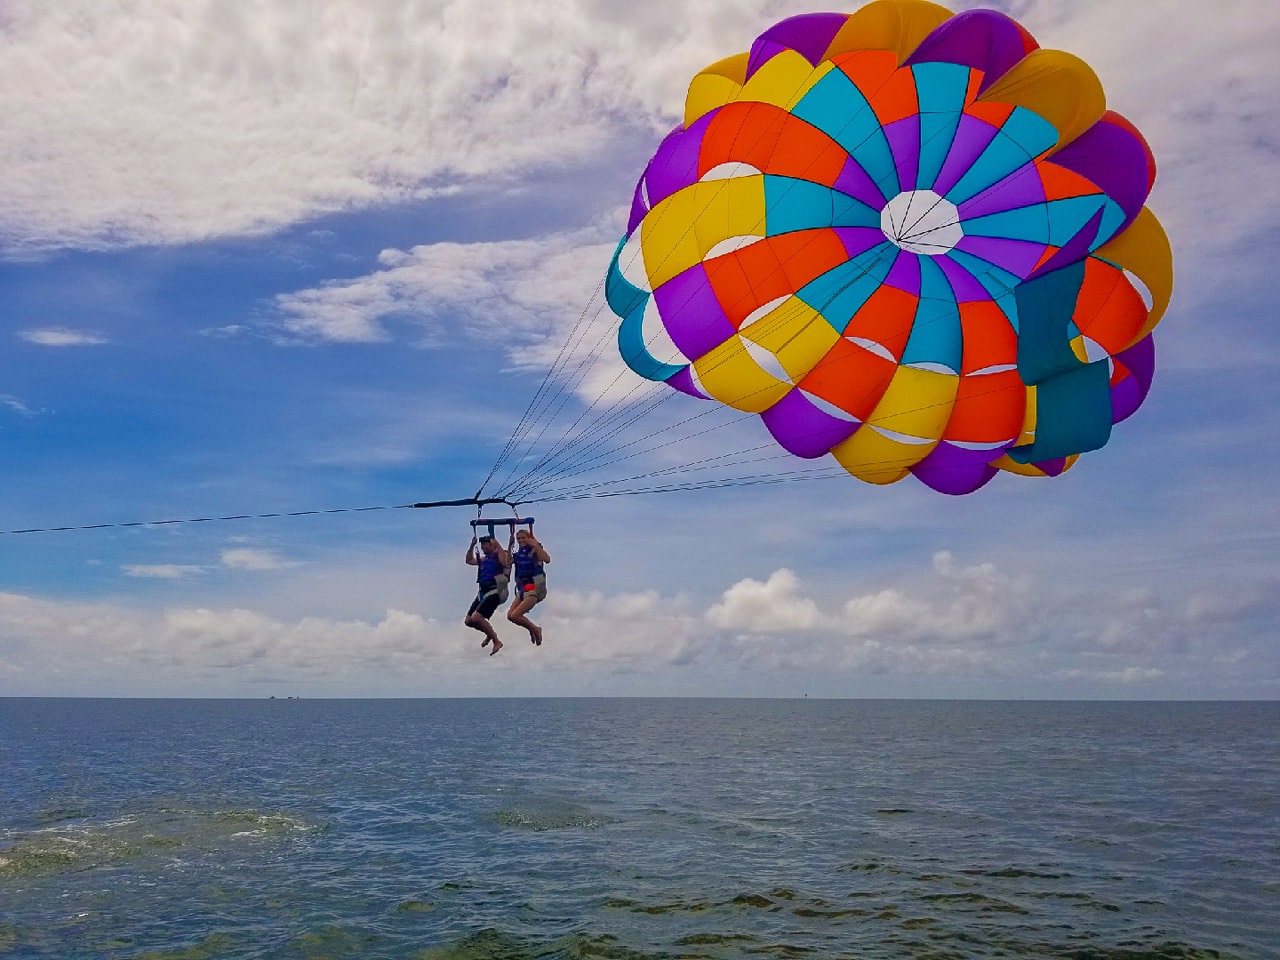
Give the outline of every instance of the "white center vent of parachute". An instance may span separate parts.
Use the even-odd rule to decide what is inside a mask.
[[[953,203],[930,190],[903,191],[893,198],[881,212],[881,228],[886,238],[902,249],[921,255],[936,256],[950,251],[964,236],[957,208]]]

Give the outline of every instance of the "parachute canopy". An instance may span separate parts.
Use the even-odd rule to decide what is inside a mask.
[[[881,485],[911,475],[950,495],[972,492],[1000,471],[1054,477],[1109,439],[1112,425],[1130,416],[1147,397],[1154,366],[1153,329],[1168,304],[1172,286],[1172,257],[1165,231],[1144,204],[1156,175],[1153,154],[1135,126],[1107,108],[1100,82],[1086,63],[1066,52],[1044,49],[1013,19],[989,9],[956,14],[925,0],[877,0],[852,14],[815,13],[784,20],[763,33],[748,51],[706,67],[690,84],[683,121],[661,143],[637,184],[626,234],[610,264],[605,295],[621,321],[617,339],[624,361],[640,376],[759,416],[780,445],[799,458],[831,456],[851,475]]]

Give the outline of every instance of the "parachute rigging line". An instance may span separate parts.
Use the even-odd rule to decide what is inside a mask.
[[[515,429],[493,466],[478,488],[477,497],[523,438],[526,432],[526,425],[534,416],[540,399],[562,365],[569,363],[565,356],[573,354],[569,344],[576,345],[575,338],[580,341],[590,324],[584,326],[584,322],[600,294],[606,279],[602,277],[588,300],[569,335],[565,340],[551,366],[544,375]],[[603,301],[595,307],[592,321],[597,317],[603,308]],[[582,328],[582,334],[578,334],[578,329]]]
[[[513,482],[509,479],[515,471],[510,469],[498,487],[509,495],[522,495],[535,491],[549,480],[564,479],[566,472],[570,477],[619,462],[612,460],[593,468],[569,472],[572,468],[593,462],[598,456],[582,460],[568,455],[577,447],[585,443],[585,447],[579,454],[594,450],[605,444],[621,431],[614,429],[602,435],[593,435],[593,429],[607,425],[611,419],[627,415],[629,398],[639,389],[650,387],[648,393],[637,400],[636,404],[643,404],[656,392],[662,393],[662,400],[640,411],[630,419],[634,422],[663,404],[665,400],[674,397],[674,392],[663,389],[665,384],[641,381],[635,385],[565,443],[565,441],[582,422],[590,412],[612,389],[625,374],[624,369],[601,391],[533,466]],[[558,392],[560,403],[529,446],[530,452],[536,446],[567,401],[572,390],[585,379],[586,375],[598,359],[604,342],[614,330],[610,327],[606,329],[567,383],[562,384]],[[830,293],[823,304],[823,309],[831,305],[838,297],[864,278],[882,262],[884,254],[875,257],[857,273]],[[794,317],[801,307],[790,305],[790,309],[775,310],[775,315],[766,320],[762,330],[778,329]],[[762,226],[766,219],[769,211],[782,204],[799,180],[797,179],[785,187],[757,218],[755,228]],[[766,275],[764,279],[769,279],[785,269],[796,257],[801,255],[814,242],[810,239],[792,251],[787,257],[780,259],[778,266]],[[677,428],[702,415],[701,413],[672,426],[660,429],[644,436],[625,446],[631,446],[664,432]],[[598,284],[574,329],[575,333],[599,294],[602,284]],[[933,318],[917,318],[915,326],[921,328],[945,319],[947,315],[943,314]],[[724,180],[701,208],[705,213],[728,182]],[[503,460],[519,442],[514,433],[498,459]],[[933,201],[925,211],[916,215],[912,220],[917,223],[941,203],[940,198]],[[909,240],[942,227],[933,227],[907,235]],[[691,293],[674,310],[679,314],[691,301]],[[554,373],[554,364],[539,386],[538,391],[542,391],[547,381]],[[712,372],[728,360],[724,359],[709,365],[706,372]],[[922,140],[925,146],[942,134],[934,132]],[[685,238],[694,228],[695,216],[680,237]],[[808,172],[817,159],[811,158],[800,173]],[[659,334],[656,333],[645,340],[646,347],[651,346]],[[1011,184],[1003,183],[996,186],[994,193],[1007,189]],[[746,419],[753,414],[745,414],[731,419],[730,423]],[[659,269],[672,254],[669,250],[655,269]],[[1000,282],[991,270],[984,275],[992,281]],[[753,145],[758,145],[766,133],[760,131]],[[869,141],[875,133],[869,133],[859,144]],[[525,421],[523,417],[515,431],[520,431]],[[486,484],[496,471],[496,466],[485,480]],[[694,437],[710,432],[705,430],[692,435]],[[593,317],[598,316],[601,308],[597,307]],[[632,253],[631,262],[638,255],[637,251]],[[619,459],[626,459],[639,454],[633,454]],[[842,130],[848,127],[851,121],[846,122]],[[910,215],[910,204],[905,215]],[[594,437],[590,441],[586,442],[586,437]],[[562,346],[561,355],[566,350]],[[658,446],[666,447],[669,443]],[[901,412],[918,412],[913,410]]]
[[[255,519],[267,519],[407,509],[425,509],[466,506],[482,507],[491,504],[502,504],[515,507],[508,499],[499,497],[428,501],[404,504],[305,510],[288,512],[272,512],[146,521],[112,522],[77,525],[33,527],[0,531],[0,535],[80,531],[119,528],[156,527],[161,526]]]
[[[535,396],[500,454],[497,462],[486,477],[480,488],[481,491],[497,471],[501,464],[520,443],[533,429],[531,425],[525,430],[525,426],[548,382],[554,377],[556,369],[565,353],[568,346],[586,316],[591,310],[605,283],[606,279],[602,278],[583,310],[570,336],[562,347],[560,353],[535,392]],[[581,373],[567,382],[560,385],[554,397],[560,397],[560,403],[551,414],[528,448],[530,453],[534,449],[567,401],[571,393],[585,378],[590,369],[599,358],[602,346],[613,332],[613,327],[606,327],[604,332],[581,362],[575,374]],[[566,452],[577,442],[578,437],[562,450],[559,445],[578,425],[582,420],[624,375],[625,371],[620,371],[605,389],[599,392],[597,396],[534,466],[510,486],[512,490],[522,487],[542,467],[554,456]],[[645,384],[637,384],[605,412],[605,418],[624,406],[629,395]],[[728,181],[722,181],[708,198],[702,209],[705,213],[725,189]],[[757,132],[751,147],[758,146],[768,133],[767,128]],[[783,201],[792,188],[789,184],[774,202],[774,206]],[[509,482],[515,469],[509,471],[499,485],[499,489]],[[674,254],[669,250],[658,263],[659,268]],[[601,303],[592,315],[592,321],[597,317],[604,307]],[[586,436],[591,427],[599,422],[599,417],[579,435]],[[694,230],[691,222],[682,235],[682,239]],[[672,158],[668,157],[663,159],[665,165],[669,166]],[[814,161],[812,158],[803,170],[807,171]],[[544,411],[554,403],[554,399],[544,406]],[[633,261],[638,252],[633,252],[629,262]],[[733,137],[735,145],[741,131]],[[646,345],[652,344],[654,337],[646,341]],[[578,337],[579,343],[586,330]],[[763,214],[757,226],[763,222]],[[654,385],[660,390],[662,385]],[[687,300],[682,307],[688,304]]]

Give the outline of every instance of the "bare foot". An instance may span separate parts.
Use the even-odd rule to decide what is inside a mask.
[[[493,648],[490,653],[490,657],[491,656],[499,652],[500,649],[502,649],[503,645],[501,641],[495,637],[492,642],[493,642]]]
[[[538,646],[542,646],[542,629],[538,626],[534,626],[530,628],[530,634],[531,642]]]
[[[490,642],[490,638],[486,637],[482,642],[481,647],[482,645],[482,649],[487,646]]]

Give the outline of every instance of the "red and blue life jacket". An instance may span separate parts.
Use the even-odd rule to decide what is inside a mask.
[[[518,548],[513,555],[514,572],[518,581],[522,583],[530,581],[537,576],[543,574],[544,570],[542,563],[537,556],[535,548],[531,545],[526,545]]]

